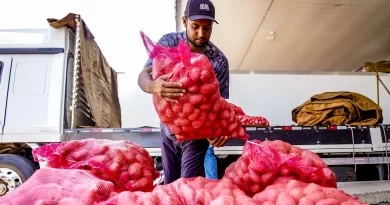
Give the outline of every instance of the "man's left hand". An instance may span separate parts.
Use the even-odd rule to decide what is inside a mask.
[[[220,148],[218,147],[223,147],[227,142],[230,138],[230,136],[220,136],[222,137],[212,138],[208,138],[209,143],[215,147]]]

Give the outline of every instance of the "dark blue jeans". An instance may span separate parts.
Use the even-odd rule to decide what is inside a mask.
[[[160,137],[161,135],[162,163],[165,177],[164,184],[168,184],[182,177],[187,178],[202,176],[203,177],[205,176],[204,163],[205,157],[209,144],[208,139],[192,140],[187,140],[182,142],[178,142],[173,134],[161,123],[161,130]]]

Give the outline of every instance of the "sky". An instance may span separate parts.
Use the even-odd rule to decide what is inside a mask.
[[[152,0],[130,1],[108,0],[69,0],[65,1],[47,0],[0,0],[2,10],[1,12],[0,29],[13,29],[44,28],[48,27],[46,20],[48,18],[55,18],[59,19],[65,16],[69,13],[76,13],[80,14],[95,37],[95,39],[107,60],[110,65],[118,72],[125,72],[118,77],[119,91],[119,97],[121,102],[122,112],[122,127],[135,127],[147,125],[158,126],[158,119],[152,104],[151,96],[142,92],[138,86],[137,81],[138,75],[147,59],[147,55],[140,36],[140,31],[143,30],[152,40],[157,41],[162,35],[176,30],[175,17],[175,0]]]

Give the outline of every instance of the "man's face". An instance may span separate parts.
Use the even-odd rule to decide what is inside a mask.
[[[206,44],[210,39],[212,31],[212,27],[213,23],[211,20],[199,20],[191,21],[189,20],[185,17],[183,17],[183,23],[186,28],[187,31],[188,41],[196,47],[204,47]]]

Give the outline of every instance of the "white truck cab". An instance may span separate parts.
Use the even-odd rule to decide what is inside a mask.
[[[74,57],[74,42],[69,42],[74,38],[74,34],[69,29],[65,27],[57,29],[50,27],[48,29],[32,30],[0,30],[0,60],[1,70],[0,74],[1,78],[0,89],[0,133],[2,142],[47,142],[60,141],[61,133],[64,126],[64,112],[58,112],[65,107],[65,99],[67,68],[73,65]],[[12,37],[12,43],[6,41],[5,36]]]
[[[42,144],[47,143],[64,141],[63,137],[64,129],[85,126],[93,126],[95,122],[85,95],[81,65],[79,28],[84,28],[81,19],[78,15],[70,14],[66,18],[73,18],[74,28],[65,26],[59,27],[48,26],[43,29],[0,29],[0,155],[0,196],[5,194],[19,186],[33,174],[35,170],[41,166],[33,160],[31,151]],[[105,57],[101,53],[101,58]]]

